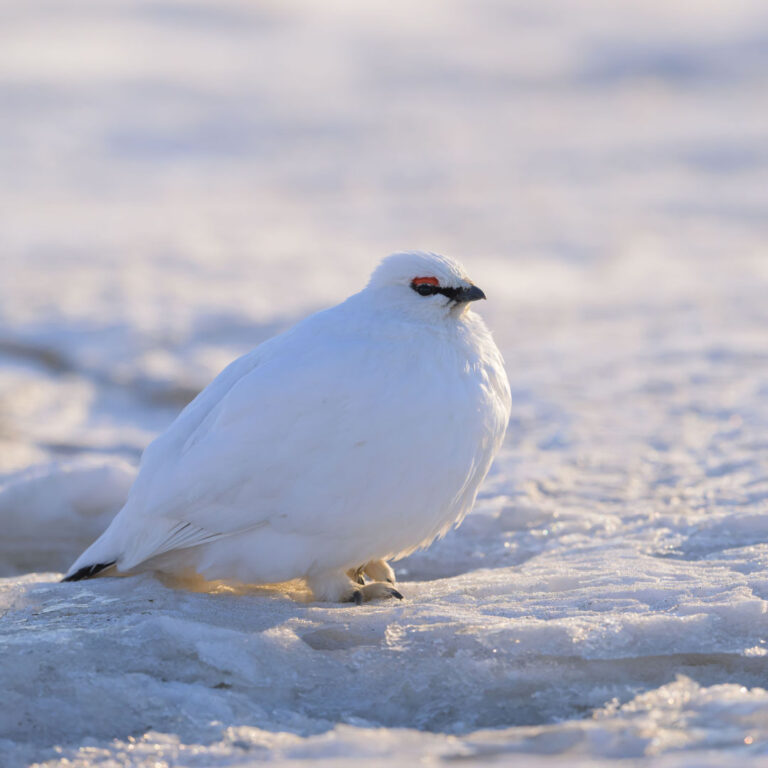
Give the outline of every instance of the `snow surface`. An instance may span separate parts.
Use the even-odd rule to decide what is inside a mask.
[[[454,0],[401,3],[100,0],[40,1],[0,5],[0,520],[0,765],[244,766],[260,762],[391,765],[463,761],[534,766],[768,764],[768,101],[768,8],[762,0],[544,3]],[[143,447],[226,362],[302,316],[359,288],[380,255],[403,248],[425,248],[457,255],[490,298],[481,308],[505,355],[514,393],[508,438],[473,514],[444,540],[397,565],[406,602],[345,607],[309,603],[298,586],[256,590],[165,584],[149,575],[62,585],[58,575],[121,507]]]

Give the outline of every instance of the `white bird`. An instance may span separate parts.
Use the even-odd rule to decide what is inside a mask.
[[[170,572],[196,571],[205,578],[262,584],[304,579],[317,600],[354,601],[401,595],[394,588],[394,573],[387,563],[429,544],[467,514],[502,442],[510,411],[510,391],[501,355],[483,321],[469,309],[469,303],[486,297],[455,261],[435,253],[397,253],[383,260],[364,289],[337,306],[313,315],[233,362],[183,410],[170,427],[147,447],[126,504],[100,538],[74,563],[63,581],[76,581],[112,568],[122,573],[139,568]]]

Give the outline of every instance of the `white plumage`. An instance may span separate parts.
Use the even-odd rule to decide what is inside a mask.
[[[470,283],[458,263],[433,253],[403,253],[387,257],[375,270],[367,287],[337,306],[311,316],[232,363],[188,405],[170,427],[145,450],[137,478],[126,503],[104,534],[72,565],[67,580],[88,577],[113,565],[121,572],[143,567],[171,571],[194,569],[206,578],[268,584],[303,577],[319,600],[360,600],[400,593],[377,582],[360,588],[350,575],[361,566],[370,578],[394,580],[386,561],[427,545],[466,515],[502,441],[510,410],[510,394],[502,358],[482,320],[468,309],[471,301],[485,296]]]

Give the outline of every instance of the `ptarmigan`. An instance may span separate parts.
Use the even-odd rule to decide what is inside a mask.
[[[72,582],[110,569],[122,572],[145,568],[174,573],[193,569],[206,578],[265,584],[304,578],[317,600],[354,601],[401,595],[394,587],[394,574],[387,561],[426,546],[466,515],[502,441],[510,411],[510,390],[500,354],[482,320],[470,310],[470,302],[486,297],[455,261],[435,253],[397,253],[383,260],[364,289],[337,306],[313,315],[230,364],[146,450],[128,500],[104,534],[81,555],[63,580]]]

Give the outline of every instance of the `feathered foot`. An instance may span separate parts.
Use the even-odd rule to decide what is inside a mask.
[[[386,561],[382,559],[370,561],[354,569],[347,571],[349,578],[361,585],[365,585],[365,577],[374,582],[386,582],[394,586],[396,582],[395,573]]]
[[[388,563],[382,559],[370,561],[363,566],[364,573],[367,578],[374,582],[386,582],[395,586],[396,580],[394,571]]]
[[[394,598],[403,599],[402,594],[390,584],[381,582],[374,582],[362,585],[350,577],[349,573],[355,574],[358,572],[354,569],[348,573],[336,571],[313,575],[306,580],[317,601],[342,602],[352,602],[358,605],[372,600]]]
[[[361,605],[365,602],[377,599],[382,599],[395,598],[402,600],[403,596],[397,589],[385,583],[379,582],[373,582],[363,586],[359,586],[353,590],[352,594],[343,600],[343,602],[353,602],[357,605]]]

